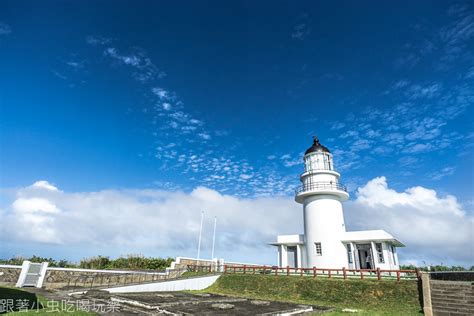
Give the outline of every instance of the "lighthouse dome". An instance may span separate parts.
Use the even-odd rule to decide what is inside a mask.
[[[306,155],[313,152],[325,152],[330,153],[329,149],[321,144],[320,144],[319,140],[315,135],[313,138],[313,142],[312,146],[308,148],[305,152],[305,156]]]

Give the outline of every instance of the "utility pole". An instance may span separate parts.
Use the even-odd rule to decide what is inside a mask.
[[[211,260],[215,259],[214,258],[215,241],[216,229],[217,217],[215,217],[214,220],[214,227],[213,236],[212,247]]]
[[[203,221],[204,213],[205,212],[201,211],[201,217],[200,228],[199,235],[198,248],[197,259],[200,259],[201,240],[202,234]]]

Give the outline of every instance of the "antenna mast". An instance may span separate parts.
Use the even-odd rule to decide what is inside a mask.
[[[201,219],[200,226],[199,237],[198,246],[197,259],[200,259],[201,242],[202,233],[203,221],[204,211],[201,211]]]
[[[214,220],[214,227],[213,236],[212,247],[211,260],[215,259],[214,258],[215,241],[216,229],[217,217],[215,217]]]

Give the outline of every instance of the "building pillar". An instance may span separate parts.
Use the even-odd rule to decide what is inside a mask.
[[[378,266],[378,255],[376,249],[375,244],[372,240],[371,243],[371,250],[372,264],[371,262],[372,266],[373,264],[372,269],[376,269]]]
[[[393,251],[394,256],[393,256],[395,261],[394,263],[395,267],[394,268],[398,270],[399,268],[399,264],[397,251],[396,249],[398,248],[394,247],[393,248],[394,253]]]
[[[288,259],[287,246],[285,245],[281,245],[281,255],[282,253],[281,260],[281,267],[286,267],[288,264]]]
[[[303,266],[302,262],[301,259],[302,261],[301,250],[301,245],[297,244],[296,246],[297,252],[297,263],[296,267],[298,268],[302,268]]]
[[[283,247],[280,245],[278,245],[277,250],[278,248],[278,252],[277,265],[280,266],[281,266],[282,250],[281,248]]]
[[[357,261],[356,254],[356,247],[355,243],[351,242],[350,244],[349,242],[351,249],[352,263],[347,262],[350,269],[355,269],[357,268],[356,259]]]

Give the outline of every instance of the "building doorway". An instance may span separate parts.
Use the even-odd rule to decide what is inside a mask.
[[[357,244],[357,264],[359,269],[373,269],[375,268],[371,246],[371,244]]]
[[[297,252],[297,247],[295,246],[287,246],[287,252],[288,266],[291,268],[296,268],[298,267]]]

